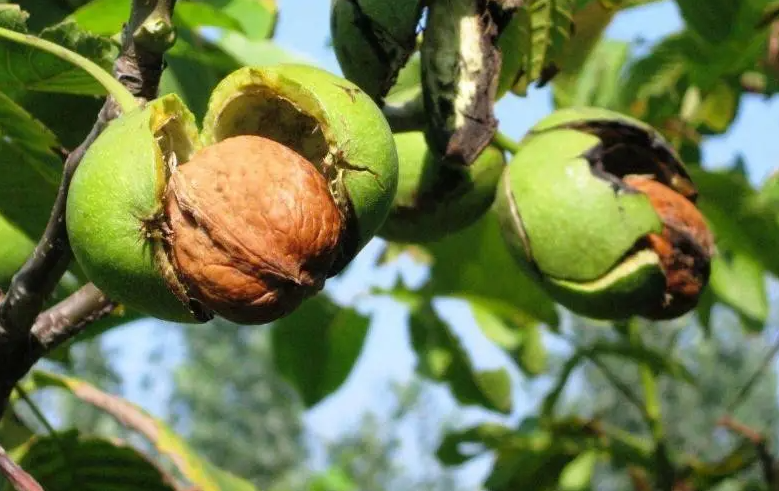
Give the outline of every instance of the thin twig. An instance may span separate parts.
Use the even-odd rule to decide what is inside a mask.
[[[665,432],[662,419],[662,412],[655,374],[649,365],[643,362],[638,365],[644,393],[644,415],[654,442],[655,450],[655,477],[658,487],[663,491],[673,491],[676,479],[676,470],[669,456],[665,438]],[[631,344],[636,345],[641,344],[640,333],[640,327],[635,319],[628,322],[628,338]]]
[[[520,147],[519,143],[506,135],[498,131],[493,137],[492,143],[500,148],[500,149],[513,155],[518,152]]]
[[[776,471],[774,465],[775,460],[768,447],[768,440],[762,433],[738,421],[734,418],[730,416],[723,416],[718,422],[719,425],[726,428],[735,433],[740,435],[754,445],[763,473],[763,478],[768,489],[772,490],[776,489],[777,483]]]
[[[606,379],[637,409],[644,418],[647,418],[646,409],[643,403],[630,387],[621,380],[619,378],[616,374],[614,374],[604,362],[591,354],[587,353],[585,349],[583,355],[600,370]]]
[[[642,468],[635,466],[628,466],[628,475],[631,481],[634,491],[652,491],[652,486],[648,478],[646,471]]]
[[[64,301],[40,316],[44,304],[67,269],[72,258],[65,223],[65,209],[70,182],[87,149],[119,111],[114,98],[108,97],[98,115],[94,126],[81,145],[67,156],[62,178],[49,221],[41,239],[30,257],[13,278],[7,293],[0,302],[0,415],[4,409],[13,386],[32,366],[45,353],[80,332],[88,322],[103,315],[113,306],[93,285],[89,284]],[[172,44],[175,38],[171,20],[175,0],[133,0],[129,20],[124,29],[122,50],[114,65],[114,76],[142,103],[156,98],[163,67],[163,54]]]
[[[25,471],[10,458],[3,447],[0,444],[0,471],[7,479],[16,491],[44,491],[41,485],[29,474]]]
[[[569,336],[560,334],[560,337],[567,342],[579,353],[599,369],[607,380],[636,408],[646,421],[647,416],[644,404],[636,393],[613,372],[603,360],[593,354],[591,347],[584,347],[579,344],[578,341]]]
[[[763,376],[766,373],[772,362],[779,352],[779,338],[778,337],[771,348],[766,354],[758,367],[726,407],[726,414],[733,414],[740,404],[746,400],[747,400],[752,390],[756,384]]]
[[[89,283],[81,288],[76,292],[41,314],[32,328],[32,335],[26,343],[16,345],[18,352],[14,354],[15,358],[4,365],[0,363],[5,369],[0,376],[0,415],[5,408],[11,392],[17,381],[23,377],[41,357],[83,331],[86,326],[111,312],[115,304],[108,300],[102,292],[96,288],[93,284]]]
[[[42,412],[28,394],[21,386],[17,384],[15,389],[19,396],[27,405],[35,417],[44,427],[49,435],[56,438],[56,431]]]
[[[74,337],[84,330],[86,326],[110,314],[117,305],[109,299],[96,287],[92,283],[88,283],[73,294],[56,305],[40,314],[32,328],[32,332],[44,351],[48,352],[56,348],[66,341]]]

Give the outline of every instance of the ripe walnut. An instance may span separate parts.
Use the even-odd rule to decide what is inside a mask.
[[[165,207],[170,235],[167,247],[170,261],[188,296],[227,319],[241,323],[265,323],[285,315],[295,309],[302,301],[320,290],[337,255],[342,231],[342,216],[329,191],[326,180],[310,162],[286,146],[262,137],[245,135],[226,139],[199,151],[185,164],[174,168],[166,190]]]
[[[387,120],[371,98],[347,80],[320,69],[298,63],[243,68],[226,76],[211,93],[200,130],[193,115],[176,95],[169,93],[113,120],[89,148],[74,175],[68,193],[66,220],[71,249],[85,275],[105,294],[131,311],[172,322],[203,323],[217,314],[245,324],[263,324],[288,313],[306,297],[321,289],[326,278],[338,274],[374,236],[389,212],[397,187],[397,154]]]

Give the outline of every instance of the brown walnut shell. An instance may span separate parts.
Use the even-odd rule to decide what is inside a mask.
[[[658,318],[673,318],[694,307],[710,276],[710,261],[715,252],[714,239],[703,216],[696,206],[688,199],[659,182],[642,176],[628,175],[623,178],[624,182],[633,188],[645,194],[663,222],[664,226],[661,234],[648,234],[647,239],[650,246],[659,256],[666,278],[666,300],[661,312],[657,313]]]
[[[165,204],[168,223],[168,256],[176,276],[190,298],[231,321],[248,324],[267,323],[290,313],[306,298],[322,289],[329,269],[337,256],[343,225],[342,216],[329,191],[326,180],[310,162],[286,146],[262,137],[245,135],[226,139],[199,151],[188,162],[173,169],[166,193]]]

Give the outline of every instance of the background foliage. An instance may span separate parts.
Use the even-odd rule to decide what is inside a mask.
[[[76,482],[94,489],[184,489],[184,482],[205,490],[387,490],[522,489],[570,491],[643,489],[753,491],[777,486],[771,444],[778,432],[777,381],[772,362],[778,335],[770,307],[779,268],[779,181],[774,174],[756,183],[742,154],[728,165],[701,150],[704,143],[731,130],[746,102],[770,105],[779,89],[778,4],[767,0],[669,1],[683,18],[683,28],[648,46],[602,36],[620,10],[652,8],[653,0],[531,0],[534,57],[524,61],[536,76],[545,62],[556,61],[562,69],[545,90],[555,108],[577,105],[605,106],[638,117],[658,128],[683,156],[701,193],[700,206],[716,235],[718,251],[708,292],[696,312],[674,322],[609,325],[575,317],[557,306],[518,269],[498,238],[496,219],[491,213],[465,231],[424,247],[374,241],[351,267],[290,317],[263,329],[216,320],[205,326],[178,326],[141,320],[131,311],[102,321],[42,363],[16,394],[13,407],[0,422],[0,443],[49,490],[72,489]],[[91,78],[47,55],[0,41],[0,139],[0,289],[24,261],[44,227],[60,179],[62,154],[73,149],[90,129],[104,92]],[[307,14],[271,0],[178,0],[174,21],[180,37],[168,56],[160,92],[177,92],[200,118],[209,93],[219,79],[239,66],[294,60],[318,63],[273,42],[278,17]],[[109,68],[117,52],[117,34],[130,9],[125,0],[32,0],[15,2],[31,15],[26,19],[8,5],[0,5],[0,25],[49,38]],[[381,410],[362,414],[348,406],[339,409],[340,433],[318,425],[315,412],[371,362],[362,356],[378,323],[405,331],[417,375],[405,385],[373,387]],[[148,358],[127,346],[109,346],[113,335],[131,330],[146,332],[154,345]],[[514,85],[506,99],[521,109],[525,97],[541,90],[530,79]],[[140,387],[128,387],[116,366],[144,364]],[[75,290],[83,279],[75,264],[59,285],[57,299]],[[567,17],[576,25],[572,39],[554,34]],[[118,396],[142,402],[141,409]]]

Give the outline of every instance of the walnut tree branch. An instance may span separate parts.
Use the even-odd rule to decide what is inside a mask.
[[[80,333],[91,323],[111,313],[116,305],[91,283],[88,283],[73,294],[39,315],[32,327],[30,336],[25,341],[10,345],[15,347],[8,360],[0,360],[0,366],[4,369],[0,375],[0,415],[5,408],[11,392],[16,384],[33,366],[44,355]]]
[[[101,295],[93,285],[74,294],[74,298],[66,300],[48,311],[40,321],[39,314],[72,260],[72,256],[65,223],[65,210],[70,182],[86,151],[113,118],[118,116],[119,108],[113,97],[108,97],[98,115],[94,126],[81,145],[68,155],[64,166],[62,178],[47,226],[33,253],[13,278],[7,292],[0,302],[0,415],[4,408],[13,385],[49,349],[80,331],[81,322],[101,314],[110,302]],[[133,0],[129,22],[124,26],[122,49],[114,64],[114,76],[142,103],[156,98],[163,67],[163,54],[176,40],[171,18],[176,0]],[[91,314],[83,311],[84,306],[92,306],[95,310]],[[78,317],[82,320],[74,324],[64,321]]]
[[[117,305],[91,283],[89,283],[53,307],[40,314],[32,328],[32,333],[40,347],[40,356],[51,351],[78,334],[89,324],[104,317],[112,312]]]
[[[0,474],[4,475],[13,488],[17,491],[44,491],[40,485],[31,475],[26,472],[10,458],[2,446],[0,446]]]
[[[119,110],[113,98],[108,97],[98,116],[95,124],[86,139],[66,159],[61,182],[49,221],[41,239],[31,256],[13,278],[6,296],[0,304],[0,330],[12,335],[25,336],[43,305],[66,270],[72,258],[64,218],[68,189],[73,176],[87,149],[112,119],[118,116]],[[114,76],[137,98],[143,102],[156,98],[163,67],[163,55],[174,39],[171,17],[175,0],[134,0],[130,16],[130,22],[125,25],[122,50],[114,65]]]

